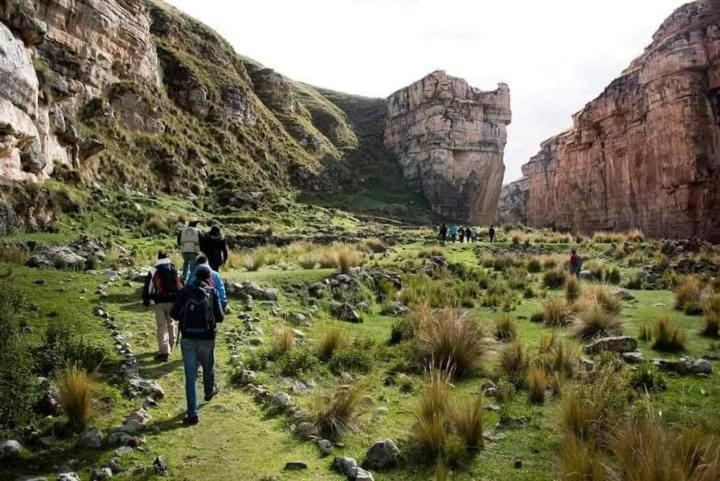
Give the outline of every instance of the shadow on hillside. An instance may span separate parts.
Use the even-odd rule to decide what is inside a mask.
[[[170,361],[165,363],[158,363],[153,360],[155,354],[153,354],[150,360],[146,361],[139,360],[140,373],[143,378],[159,379],[178,369],[182,368],[182,360],[179,359]]]
[[[142,302],[142,293],[132,294],[125,294],[113,293],[115,294],[110,294],[102,300],[107,303],[118,306],[121,310],[131,312],[145,312],[145,307]]]

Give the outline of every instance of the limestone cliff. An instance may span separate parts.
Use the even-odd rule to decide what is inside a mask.
[[[387,99],[384,141],[386,147],[395,152],[411,186],[426,196],[435,212],[449,218],[477,224],[490,223],[494,220],[505,168],[503,158],[507,137],[506,127],[511,120],[509,87],[501,83],[496,91],[485,92],[472,87],[464,80],[446,75],[444,71],[437,71],[392,95]]]
[[[720,111],[720,10],[710,2],[694,2],[681,7],[666,20],[654,36],[652,44],[602,94],[574,116],[573,128],[543,143],[542,150],[522,168],[529,185],[527,208],[528,223],[532,226],[548,226],[577,231],[641,229],[652,237],[699,237],[720,242]]]
[[[496,220],[497,224],[519,224],[523,225],[527,224],[527,204],[529,192],[529,187],[527,178],[523,178],[519,180],[503,186],[501,192],[498,204]]]

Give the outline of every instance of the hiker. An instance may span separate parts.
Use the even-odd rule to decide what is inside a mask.
[[[198,227],[199,221],[193,220],[188,223],[188,225],[179,232],[177,238],[177,243],[180,249],[183,259],[183,266],[182,275],[183,281],[187,282],[189,274],[193,272],[195,265],[195,261],[200,251],[200,245],[201,235]]]
[[[215,381],[214,354],[217,325],[224,321],[224,314],[219,296],[214,288],[210,285],[212,272],[208,264],[201,264],[195,269],[196,284],[187,286],[179,293],[178,297],[171,310],[171,316],[179,321],[179,330],[182,338],[180,343],[185,375],[185,387],[187,406],[187,413],[182,423],[193,426],[199,422],[196,383],[198,368],[202,366],[203,376],[204,398],[207,403],[220,391]]]
[[[571,252],[570,263],[570,272],[574,275],[579,278],[581,273],[582,265],[582,257],[578,256],[576,251],[574,248]]]
[[[493,243],[494,243],[495,235],[495,230],[494,225],[490,225],[489,232],[488,230],[490,242]]]
[[[211,269],[216,272],[220,272],[220,268],[227,261],[229,253],[227,243],[218,225],[214,225],[207,235],[202,236],[200,244],[201,250],[208,258]]]
[[[444,245],[446,241],[448,233],[448,229],[447,225],[444,223],[440,226],[439,231],[439,238],[442,242]]]
[[[157,261],[145,278],[142,297],[144,306],[149,309],[152,300],[154,306],[157,331],[158,352],[154,358],[161,362],[167,362],[176,341],[176,333],[174,323],[170,313],[177,296],[183,285],[176,268],[165,251],[160,251],[157,256]]]
[[[449,228],[449,235],[452,242],[455,243],[457,239],[458,227],[456,224],[452,224]]]
[[[214,288],[220,300],[224,312],[228,312],[228,300],[224,283],[220,275],[210,267],[208,259],[205,255],[201,255],[196,258],[196,268],[190,275],[186,284],[190,286],[198,284],[197,273],[197,269],[201,266],[206,266],[210,269],[211,273],[210,281],[207,283]]]
[[[459,234],[459,242],[462,244],[464,241],[465,235],[465,231],[464,227],[460,226],[458,234]]]
[[[476,227],[472,227],[471,230],[471,235],[473,242],[478,242],[478,231]]]
[[[473,240],[472,235],[472,231],[470,227],[468,225],[465,230],[465,236],[468,243],[471,243]]]

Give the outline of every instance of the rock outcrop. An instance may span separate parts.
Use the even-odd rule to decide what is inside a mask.
[[[499,224],[519,224],[523,225],[527,224],[527,203],[529,191],[529,187],[527,178],[523,178],[503,186],[501,192],[498,204],[496,222]]]
[[[503,158],[507,137],[506,127],[511,122],[510,93],[507,85],[499,84],[498,90],[487,92],[471,87],[466,81],[446,75],[444,71],[436,71],[419,81],[391,95],[387,100],[384,141],[386,147],[396,154],[403,169],[405,177],[416,191],[424,193],[435,212],[448,218],[479,224],[494,222],[498,199],[505,169]]]
[[[639,228],[651,237],[683,238],[698,237],[720,242],[720,131],[720,13],[716,2],[694,2],[679,8],[663,24],[654,36],[652,44],[602,94],[574,116],[574,128],[543,142],[541,151],[522,168],[529,185],[527,212],[529,226],[547,226],[584,232],[608,230],[618,231]]]

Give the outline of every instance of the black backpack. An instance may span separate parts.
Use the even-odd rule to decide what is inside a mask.
[[[216,331],[216,321],[214,317],[213,302],[213,296],[214,292],[213,288],[206,286],[192,287],[190,292],[183,308],[180,323],[180,330],[183,335],[189,334],[191,338],[195,335],[210,335]]]
[[[176,269],[174,265],[168,264],[170,265],[158,267],[152,279],[153,291],[153,299],[157,302],[170,302],[174,301],[182,285]]]

